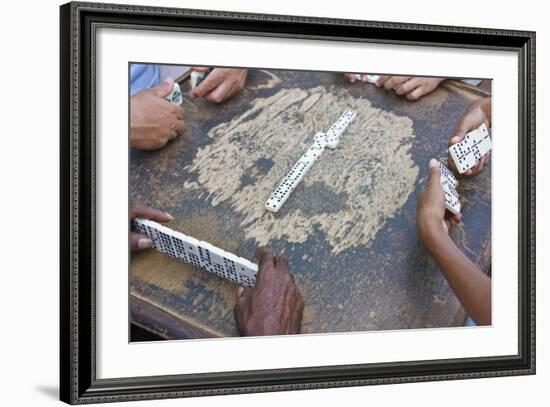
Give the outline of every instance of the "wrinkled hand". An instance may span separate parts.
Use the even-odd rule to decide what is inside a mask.
[[[168,142],[176,137],[178,133],[184,129],[184,112],[182,108],[172,104],[163,98],[169,95],[173,87],[173,81],[167,81],[155,87],[141,91],[131,97],[130,105],[131,111],[130,122],[130,133],[131,147],[143,150],[155,150],[164,147]]]
[[[231,97],[244,88],[245,83],[248,72],[248,69],[238,69],[214,68],[209,74],[200,84],[200,85],[190,91],[189,96],[194,98],[201,97],[212,103],[220,103]],[[193,70],[200,72],[204,72],[208,70],[208,68],[200,67],[194,67]]]
[[[234,309],[235,319],[241,336],[251,336],[293,334],[299,333],[304,305],[300,291],[288,270],[288,257],[284,255],[278,255],[274,256],[271,250],[267,248],[257,248],[255,255],[259,262],[259,270],[255,288],[245,288],[239,297]]]
[[[441,172],[437,160],[431,159],[429,163],[429,169],[427,185],[425,189],[419,193],[417,205],[417,227],[421,238],[424,242],[434,235],[441,232],[448,233],[454,224],[459,224],[463,216],[460,214],[453,214],[445,210],[445,203],[444,192],[440,183]]]
[[[484,123],[490,128],[491,122],[491,97],[486,97],[471,104],[459,122],[453,136],[449,141],[448,146],[450,147],[453,145],[462,141],[467,133],[477,128]],[[460,175],[449,153],[448,161],[450,169],[459,177],[464,177],[468,178],[478,175],[489,161],[490,157],[490,152],[480,157],[475,166],[469,169],[463,174]]]
[[[378,88],[383,87],[387,90],[393,90],[397,95],[404,96],[409,100],[415,101],[435,90],[440,83],[444,81],[444,78],[415,77],[403,76],[388,76],[382,75],[375,84]]]
[[[132,207],[130,213],[130,223],[136,218],[140,218],[152,220],[158,222],[167,222],[173,219],[171,215],[165,212],[159,210],[144,206],[140,203],[135,203]],[[132,252],[145,249],[152,248],[153,244],[152,240],[148,237],[142,234],[135,232],[130,232],[130,248]]]

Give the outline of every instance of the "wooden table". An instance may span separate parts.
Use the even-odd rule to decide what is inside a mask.
[[[305,304],[302,333],[314,333],[461,326],[467,316],[443,276],[417,236],[415,218],[417,194],[424,186],[429,158],[446,159],[447,142],[459,118],[471,102],[482,96],[478,89],[450,81],[416,103],[367,84],[349,84],[338,74],[317,72],[251,70],[245,91],[219,106],[199,100],[185,100],[186,133],[157,152],[131,151],[130,198],[167,211],[175,217],[167,226],[254,261],[254,250],[260,243],[289,255],[291,270],[303,294]],[[238,286],[152,250],[132,255],[129,279],[132,322],[167,339],[228,336],[238,335],[233,316]],[[480,176],[461,182],[459,189],[463,206],[463,223],[451,232],[453,238],[471,260],[487,271],[490,263],[491,211],[491,172],[489,167]],[[327,130],[347,105],[357,110],[358,116],[343,135],[338,149],[325,151],[277,215],[263,210],[263,204],[283,176],[312,142],[315,131]]]

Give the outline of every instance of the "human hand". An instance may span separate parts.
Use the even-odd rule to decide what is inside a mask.
[[[243,288],[234,309],[235,320],[241,336],[250,336],[292,334],[299,333],[304,305],[300,291],[288,270],[288,257],[280,254],[274,256],[271,250],[267,248],[257,248],[255,255],[259,262],[259,270],[255,288]]]
[[[155,150],[165,146],[168,142],[176,137],[179,131],[182,131],[184,127],[184,112],[182,108],[171,103],[164,99],[172,90],[174,82],[170,80],[152,88],[141,91],[131,97],[130,106],[131,111],[130,122],[130,143],[133,148],[144,150]]]
[[[442,233],[446,235],[453,225],[460,223],[462,216],[461,214],[453,214],[446,210],[444,192],[440,183],[441,171],[437,160],[431,159],[429,163],[429,168],[427,185],[424,190],[419,193],[417,205],[417,226],[421,239],[426,242]]]
[[[171,215],[165,212],[145,206],[140,203],[135,203],[132,207],[130,213],[130,223],[136,218],[140,218],[152,220],[158,222],[167,222],[173,219]],[[130,232],[130,248],[132,252],[153,247],[153,243],[151,239],[145,235],[135,232]]]
[[[445,80],[444,78],[417,77],[401,76],[389,76],[383,75],[375,82],[375,86],[379,87],[383,87],[387,90],[394,90],[395,94],[405,96],[408,100],[415,101],[428,94],[434,90],[439,84]]]
[[[235,94],[244,88],[245,83],[248,71],[247,69],[238,69],[214,68],[204,80],[196,87],[189,92],[189,96],[194,98],[201,97],[212,103],[221,103]],[[206,72],[209,68],[201,67],[193,67],[193,70],[200,72]]]
[[[458,124],[453,135],[448,144],[449,147],[463,140],[466,134],[471,131],[478,128],[483,123],[489,128],[491,124],[491,97],[487,97],[472,103],[465,112]],[[476,165],[462,174],[459,173],[449,153],[448,159],[449,167],[457,176],[469,178],[478,175],[489,161],[490,157],[490,153],[487,153],[478,159]]]

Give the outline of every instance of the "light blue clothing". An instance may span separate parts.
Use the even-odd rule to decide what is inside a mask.
[[[160,76],[158,66],[153,64],[130,64],[130,93],[132,97],[138,92],[142,90],[154,87],[160,84]]]
[[[483,80],[477,79],[462,79],[461,81],[470,85],[474,86],[478,86],[482,81]]]
[[[182,65],[169,65],[161,64],[163,65],[158,65],[160,80],[162,83],[169,77],[176,81],[184,74],[189,71],[190,67]]]

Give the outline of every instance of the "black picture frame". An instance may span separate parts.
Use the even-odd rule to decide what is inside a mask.
[[[228,12],[73,2],[60,6],[60,179],[61,183],[60,210],[60,399],[73,404],[320,388],[531,374],[535,373],[535,32],[304,17],[237,13]],[[519,350],[517,355],[446,360],[317,367],[148,377],[96,379],[95,316],[95,114],[95,60],[93,42],[96,27],[114,26],[137,30],[164,30],[342,41],[354,41],[410,45],[516,51],[519,58],[519,169],[519,234],[518,238],[519,268]]]

